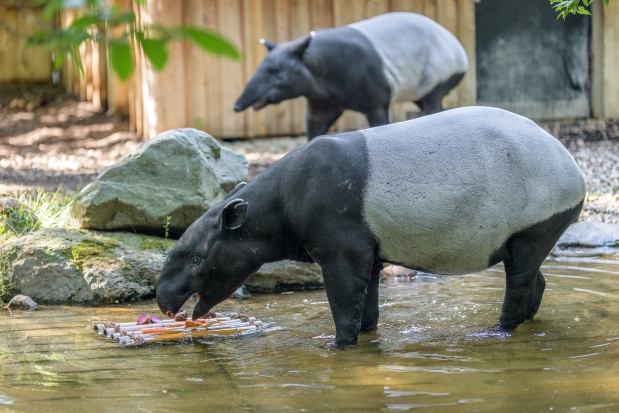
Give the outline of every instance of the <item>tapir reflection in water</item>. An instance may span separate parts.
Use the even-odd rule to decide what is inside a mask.
[[[441,100],[462,78],[468,67],[468,60],[465,50],[453,34],[430,18],[418,14],[398,12],[385,14],[345,26],[326,29],[279,45],[264,41],[269,52],[234,105],[235,111],[241,111],[251,106],[256,110],[268,105],[303,96],[308,100],[307,133],[309,139],[326,133],[328,129],[346,109],[363,113],[372,127],[389,124],[388,110],[391,102],[414,101],[426,115],[442,111]]]
[[[468,106],[409,121],[354,132],[319,137],[294,150],[245,185],[239,186],[189,227],[169,254],[157,284],[157,301],[162,313],[173,316],[193,293],[200,295],[192,316],[201,317],[231,294],[265,263],[286,259],[318,263],[322,269],[326,292],[334,320],[337,345],[355,344],[361,330],[375,329],[379,318],[379,273],[386,261],[430,273],[459,274],[481,271],[503,261],[506,274],[506,289],[497,329],[511,330],[537,313],[546,283],[539,267],[567,227],[578,219],[585,195],[585,184],[581,171],[563,145],[528,119],[500,109]]]

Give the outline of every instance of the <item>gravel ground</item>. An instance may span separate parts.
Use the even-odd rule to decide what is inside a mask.
[[[130,131],[127,119],[95,112],[89,104],[53,90],[36,90],[30,93],[31,100],[21,98],[23,90],[10,89],[0,87],[0,194],[34,190],[37,186],[51,191],[59,189],[70,192],[83,187],[89,183],[106,167],[115,163],[138,146],[142,141]],[[580,221],[619,223],[619,124],[619,120],[605,121],[587,119],[539,123],[543,127],[561,140],[574,156],[585,176],[588,194]],[[250,179],[291,150],[306,142],[306,137],[285,137],[268,139],[255,139],[247,141],[222,142],[223,146],[245,155],[250,163],[249,175]]]

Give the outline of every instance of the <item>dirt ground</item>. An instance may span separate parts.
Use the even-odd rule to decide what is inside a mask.
[[[49,191],[60,189],[65,192],[72,192],[83,188],[108,166],[114,164],[141,144],[141,139],[129,130],[128,119],[94,111],[89,103],[81,102],[74,97],[51,87],[0,86],[0,194],[33,191],[36,186]],[[573,155],[581,168],[587,182],[588,195],[581,220],[603,222],[619,223],[619,124],[619,120],[605,121],[590,119],[544,122],[539,124],[562,141]],[[288,152],[307,141],[305,137],[286,137],[232,142],[222,142],[223,146],[244,154],[250,163],[249,178],[253,177]]]

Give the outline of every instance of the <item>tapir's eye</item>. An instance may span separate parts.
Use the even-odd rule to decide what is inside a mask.
[[[200,258],[198,257],[193,257],[192,261],[192,265],[196,266],[200,264]]]

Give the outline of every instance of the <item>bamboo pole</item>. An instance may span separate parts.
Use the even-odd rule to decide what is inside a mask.
[[[123,347],[131,346],[133,347],[153,343],[173,341],[182,341],[209,336],[247,334],[257,331],[262,325],[262,321],[241,314],[231,313],[215,313],[215,317],[178,321],[174,319],[161,320],[143,314],[139,321],[145,320],[149,323],[139,324],[132,322],[113,323],[109,322],[93,324],[93,328],[100,335],[105,334],[107,338],[116,341]]]

